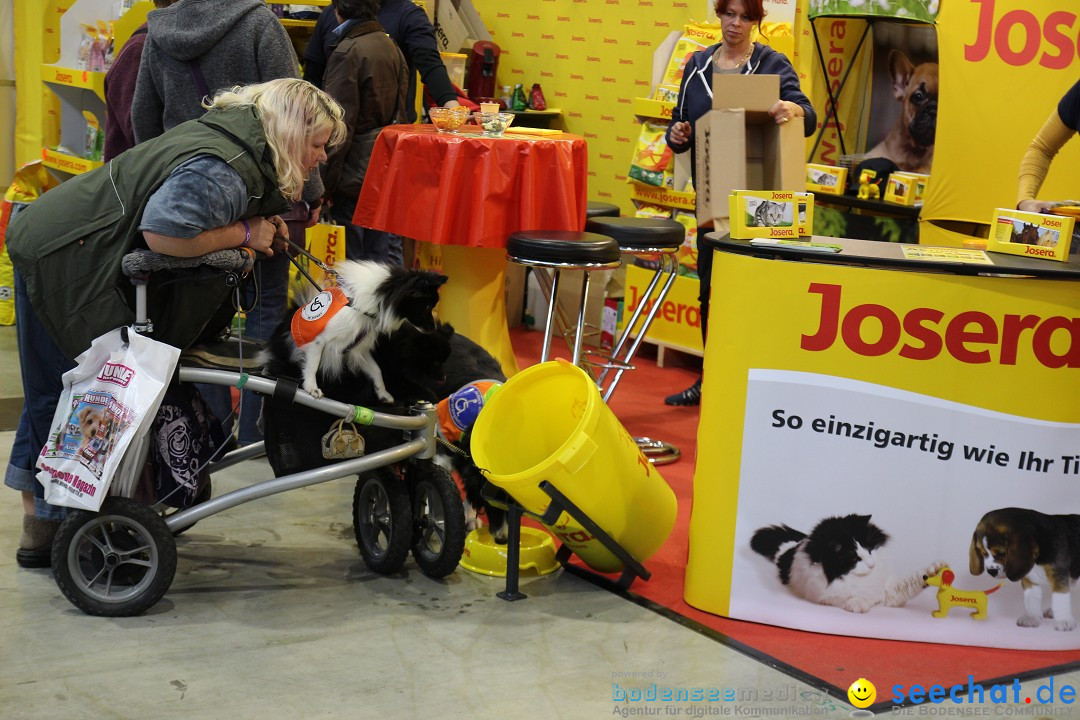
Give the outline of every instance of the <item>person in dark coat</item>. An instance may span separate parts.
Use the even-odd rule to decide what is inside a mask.
[[[772,74],[780,76],[780,98],[768,112],[778,124],[802,120],[805,136],[811,135],[816,129],[816,114],[809,100],[801,90],[795,70],[786,56],[765,45],[751,41],[753,25],[759,26],[765,14],[761,0],[716,0],[714,8],[721,21],[723,41],[692,54],[685,67],[679,94],[666,135],[667,144],[674,153],[692,152],[691,172],[696,172],[694,134],[696,121],[713,108],[712,78],[714,73],[739,74]],[[715,228],[698,228],[698,273],[700,280],[701,329],[704,339],[707,329],[712,263],[712,251],[704,247],[703,236]],[[701,403],[701,378],[685,390],[665,398],[665,404],[679,406],[696,406]]]
[[[408,122],[416,122],[416,73],[438,106],[458,107],[457,95],[438,50],[434,29],[424,10],[410,0],[382,0],[376,19],[403,53],[408,69],[408,84],[405,115]],[[323,78],[331,52],[330,47],[333,40],[333,32],[339,24],[333,6],[327,6],[320,15],[304,53],[304,78],[322,88]]]
[[[136,144],[131,121],[131,110],[142,52],[148,28],[144,22],[132,34],[115,58],[104,79],[104,90],[106,106],[105,137],[102,160],[107,162],[120,153]],[[159,9],[168,7],[178,0],[154,0],[155,7]]]
[[[402,53],[375,19],[380,0],[337,0],[336,11],[341,22],[335,31],[323,83],[323,89],[342,105],[348,130],[347,140],[332,151],[322,170],[322,177],[327,196],[331,200],[330,213],[346,229],[346,257],[357,260],[374,260],[398,266],[403,265],[401,239],[393,234],[352,225],[352,219],[376,136],[384,126],[404,120],[408,72]]]

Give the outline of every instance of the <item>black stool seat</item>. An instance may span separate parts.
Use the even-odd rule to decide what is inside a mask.
[[[619,206],[611,203],[596,201],[588,201],[587,204],[586,216],[588,220],[595,217],[617,217],[621,214]]]
[[[605,235],[614,239],[623,251],[631,252],[676,250],[683,244],[685,237],[685,227],[676,221],[660,218],[614,217],[597,217],[587,220],[586,232]]]
[[[558,267],[617,266],[620,262],[620,250],[617,242],[608,236],[587,232],[561,231],[521,231],[513,233],[509,236],[506,247],[507,254],[512,261],[522,263],[545,264]]]

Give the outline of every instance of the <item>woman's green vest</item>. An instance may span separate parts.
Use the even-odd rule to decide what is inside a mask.
[[[72,359],[88,348],[97,336],[134,321],[130,283],[121,273],[121,258],[134,248],[145,247],[139,227],[147,201],[178,165],[198,155],[213,155],[227,162],[242,177],[250,197],[242,218],[280,214],[290,207],[280,192],[261,123],[253,107],[208,111],[202,118],[182,124],[160,136],[131,148],[100,168],[71,179],[42,195],[13,220],[6,234],[6,245],[14,266],[25,280],[31,304],[57,345]],[[150,307],[156,338],[183,347],[193,342],[228,294],[222,281],[208,288],[205,284],[178,282],[161,291],[150,289]]]

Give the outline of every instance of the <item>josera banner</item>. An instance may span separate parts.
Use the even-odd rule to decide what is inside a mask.
[[[936,129],[931,143],[931,177],[921,215],[920,242],[958,246],[967,237],[941,228],[934,221],[988,224],[994,208],[1015,206],[1019,163],[1031,140],[1080,73],[1077,35],[1080,25],[1075,4],[1067,0],[948,0],[926,3],[897,0],[891,3],[822,0],[810,3],[809,13],[820,52],[811,70],[812,99],[824,122],[831,103],[827,89],[831,87],[839,111],[829,118],[812,154],[815,162],[840,163],[843,155],[890,157],[906,170],[905,158],[889,156],[883,145],[895,122],[899,134],[912,133],[895,120],[909,110],[916,87],[894,87],[912,75],[894,72],[893,51],[908,57],[915,73],[934,77],[925,83],[927,93],[937,94]],[[1045,199],[1071,199],[1080,192],[1080,164],[1059,160],[1053,164],[1039,197]]]
[[[1002,574],[971,573],[972,538],[984,515],[992,510],[1022,508],[1050,514],[1080,513],[1080,404],[1080,283],[1022,278],[972,277],[757,259],[720,252],[715,254],[713,306],[739,309],[717,314],[707,344],[685,596],[693,607],[733,618],[835,634],[1012,648],[1057,649],[1080,648],[1080,631],[1068,627],[1077,599],[1047,590],[1035,612],[1026,612],[1024,590]],[[1034,543],[1013,509],[995,524],[1002,535],[993,545]],[[825,524],[814,534],[814,565],[796,551],[798,536],[786,529],[757,532],[778,525],[809,535],[824,519],[854,517]],[[943,597],[922,583],[943,562],[955,573]],[[987,619],[977,623],[969,619],[985,602]],[[1053,604],[1055,619],[1042,619],[1042,610]]]
[[[937,22],[941,87],[934,166],[922,214],[924,220],[944,219],[988,223],[994,208],[1016,205],[1018,168],[1026,148],[1067,89],[1080,77],[1078,4],[1073,0],[943,0]],[[1068,144],[1053,164],[1039,195],[1040,199],[1063,200],[1080,196],[1080,169],[1074,143]],[[928,239],[924,221],[923,243]]]

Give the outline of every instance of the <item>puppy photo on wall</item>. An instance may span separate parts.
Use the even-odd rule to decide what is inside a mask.
[[[1023,589],[1024,614],[1015,621],[1019,627],[1034,628],[1042,624],[1044,618],[1052,619],[1054,631],[1073,631],[1077,627],[1072,608],[1071,588],[1080,575],[1080,515],[1050,515],[1032,509],[1009,507],[988,511],[975,526],[969,551],[970,573],[977,576],[985,572],[992,577],[1020,583]],[[1044,588],[1050,591],[1049,607],[1044,607]]]
[[[909,26],[895,29],[875,28],[873,99],[870,112],[867,157],[882,157],[893,161],[900,170],[930,174],[934,150],[938,100],[938,74],[936,38],[933,29]]]

